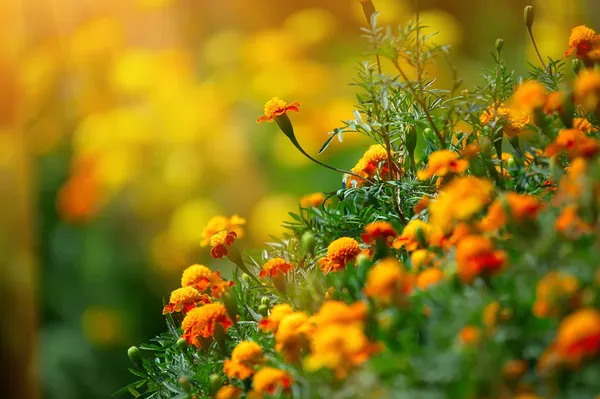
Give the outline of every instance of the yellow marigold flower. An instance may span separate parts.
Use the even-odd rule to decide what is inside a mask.
[[[591,124],[587,119],[583,118],[574,118],[573,121],[573,128],[578,130],[586,134],[590,134],[598,130],[598,129]]]
[[[582,106],[586,109],[592,111],[596,106],[600,98],[600,71],[595,69],[585,69],[578,74],[575,80],[573,89],[574,95],[574,102],[577,104]]]
[[[457,174],[461,174],[465,172],[469,164],[467,160],[463,159],[460,159],[458,154],[449,150],[440,150],[430,154],[428,163],[426,169],[418,172],[417,176],[419,180],[425,180],[435,175],[439,177],[443,177],[450,173]]]
[[[182,287],[192,286],[196,288],[202,292],[206,290],[217,277],[220,278],[220,273],[211,271],[208,267],[199,264],[195,264],[185,269],[182,275],[181,282]]]
[[[234,213],[230,218],[223,216],[215,216],[211,218],[202,232],[202,236],[201,247],[209,246],[211,237],[215,234],[225,230],[236,232],[238,238],[242,238],[244,235],[244,230],[242,226],[246,224],[246,220]]]
[[[430,286],[438,284],[444,277],[444,274],[442,270],[434,268],[430,268],[425,270],[418,275],[417,280],[417,285],[420,289],[424,291],[430,288]]]
[[[577,205],[567,205],[562,209],[560,214],[555,223],[555,229],[569,238],[574,239],[582,235],[592,231],[592,227],[581,218],[578,214],[578,209]]]
[[[213,235],[210,240],[210,244],[212,248],[210,252],[212,258],[219,259],[228,254],[228,250],[227,247],[232,246],[234,242],[237,235],[234,231],[229,231],[225,230],[220,232]]]
[[[248,341],[242,341],[232,350],[231,360],[225,360],[223,365],[224,373],[230,378],[238,378],[236,379],[244,380],[254,374],[255,367],[263,363],[264,359],[262,348],[256,342]]]
[[[321,206],[325,201],[325,199],[326,199],[324,194],[320,192],[315,192],[317,193],[312,193],[301,197],[299,201],[302,208],[317,207]]]
[[[326,274],[332,271],[336,272],[345,268],[348,263],[354,260],[361,251],[359,244],[355,239],[348,237],[342,237],[332,242],[328,247],[327,254],[324,258],[320,258],[320,264],[322,271]]]
[[[492,122],[502,122],[504,126],[504,133],[509,137],[514,137],[529,123],[530,119],[529,114],[517,109],[507,107],[502,104],[497,104],[489,107],[481,114],[479,120],[482,125],[486,125]]]
[[[420,249],[412,252],[410,258],[411,260],[412,270],[416,271],[436,265],[435,261],[436,257],[435,253],[429,251],[425,249]]]
[[[311,322],[318,328],[321,328],[327,325],[336,324],[348,325],[353,324],[363,326],[367,311],[367,306],[362,302],[356,302],[350,305],[340,301],[332,300],[328,300],[322,304],[320,310],[311,318]]]
[[[479,178],[472,176],[456,177],[446,186],[443,191],[436,200],[432,201],[429,207],[430,215],[430,223],[437,228],[445,232],[450,232],[456,222],[465,222],[472,218],[475,214],[482,210],[490,201],[494,188],[492,183],[488,180]]]
[[[405,247],[408,252],[411,252],[417,249],[428,241],[432,230],[431,226],[427,223],[419,219],[413,219],[407,223],[403,230],[401,235],[393,242],[393,248],[399,249]]]
[[[289,392],[294,381],[291,375],[285,371],[269,367],[265,367],[258,371],[253,378],[253,392],[260,395],[266,394],[273,395],[279,392]]]
[[[524,112],[530,113],[535,109],[543,107],[546,102],[546,89],[539,81],[527,81],[517,87],[512,97],[512,104],[515,108]]]
[[[294,313],[294,311],[290,305],[286,304],[279,304],[274,306],[271,310],[269,317],[261,319],[259,323],[259,327],[262,331],[267,332],[272,332],[276,331],[282,319],[288,315]]]
[[[186,339],[187,343],[200,347],[201,345],[197,338],[198,336],[206,338],[213,336],[215,326],[218,322],[226,330],[231,326],[232,322],[227,315],[225,307],[220,303],[212,303],[192,309],[186,315],[182,323],[183,334],[182,338]]]
[[[490,207],[487,214],[482,220],[479,225],[481,230],[490,232],[495,231],[502,227],[507,223],[508,217],[505,207],[509,208],[512,219],[518,222],[525,220],[534,220],[543,206],[540,200],[530,195],[524,195],[513,192],[509,192],[504,199],[497,199]]]
[[[385,304],[394,303],[400,303],[403,297],[409,294],[413,287],[413,281],[412,276],[408,274],[400,263],[396,258],[385,258],[373,267],[368,273],[366,282],[363,291],[365,295]]]
[[[569,303],[576,306],[577,300],[577,291],[579,287],[578,280],[573,276],[565,273],[551,272],[538,281],[536,292],[536,301],[533,307],[533,314],[537,317],[541,318],[560,315],[560,308],[563,303]]]
[[[557,330],[556,347],[558,352],[562,358],[572,365],[578,365],[581,360],[585,357],[594,357],[600,350],[600,313],[597,309],[585,308],[577,311],[569,315],[562,320]]]
[[[288,105],[286,102],[275,97],[266,102],[264,109],[264,114],[257,118],[257,124],[265,121],[271,123],[276,119],[275,118],[288,112],[288,111],[299,112],[300,103],[296,101]]]
[[[230,385],[225,385],[219,389],[215,395],[215,399],[238,399],[242,397],[243,392],[240,388]]]
[[[294,265],[288,263],[285,259],[281,258],[273,258],[266,262],[263,266],[259,276],[262,278],[267,277],[265,276],[274,277],[279,274],[283,275],[287,273],[294,268]]]
[[[545,152],[547,156],[553,156],[561,152],[565,152],[569,158],[583,157],[584,158],[592,158],[600,151],[600,147],[597,140],[586,136],[586,134],[577,129],[562,129],[553,143],[548,145]]]
[[[505,264],[506,260],[506,254],[502,251],[495,250],[489,238],[474,235],[464,238],[458,243],[456,251],[457,271],[459,278],[465,283],[471,283],[475,277],[483,274],[488,275],[494,274],[501,270]]]
[[[391,239],[396,237],[398,234],[397,232],[389,222],[383,221],[377,221],[369,224],[365,226],[364,232],[361,236],[362,241],[367,244],[372,244],[376,243],[378,239],[382,240],[389,243]]]
[[[459,334],[459,339],[460,343],[466,346],[474,346],[479,342],[481,334],[480,329],[474,326],[468,325],[461,330]]]
[[[170,296],[169,304],[163,308],[163,315],[168,313],[179,312],[188,313],[191,309],[195,308],[197,304],[201,303],[202,304],[210,303],[210,300],[206,294],[202,294],[192,286],[177,289],[172,292]]]
[[[279,324],[275,336],[275,348],[278,352],[282,353],[287,362],[291,362],[298,361],[301,353],[306,346],[308,342],[309,335],[311,331],[311,326],[307,314],[303,312],[295,312],[284,317]]]
[[[586,58],[589,52],[600,40],[600,36],[596,35],[595,31],[584,25],[580,25],[572,29],[569,39],[569,47],[565,53],[565,56],[569,56],[575,51],[578,58]]]
[[[304,364],[305,369],[312,371],[320,369],[324,367],[334,370],[335,376],[339,379],[345,378],[353,368],[365,362],[373,351],[374,346],[370,343],[360,327],[355,325],[330,325],[316,331],[311,341],[311,354],[305,359]]]
[[[546,98],[545,102],[543,106],[543,112],[546,114],[552,114],[561,111],[563,107],[565,96],[564,92],[551,92]]]

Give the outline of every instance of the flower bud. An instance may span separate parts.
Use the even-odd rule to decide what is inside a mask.
[[[229,317],[235,325],[237,319],[238,311],[238,306],[237,299],[231,291],[226,291],[222,296],[223,304],[226,310]]]
[[[531,28],[533,24],[534,20],[534,10],[533,6],[529,5],[524,8],[524,22],[527,28]]]
[[[135,366],[141,366],[142,361],[141,354],[139,348],[135,346],[131,346],[128,350],[127,353],[130,360]]]
[[[576,58],[572,60],[572,67],[575,74],[579,74],[579,73],[584,65],[582,61],[580,59]]]
[[[312,231],[308,230],[309,231],[304,232],[301,238],[301,240],[302,248],[308,253],[312,253],[314,250],[316,246],[316,239],[314,234]]]
[[[183,338],[179,338],[176,343],[176,344],[178,347],[182,352],[186,350],[188,346],[188,345],[187,341]]]
[[[270,306],[271,301],[269,297],[262,297],[261,300],[261,305]]]
[[[242,279],[245,283],[249,285],[252,280],[250,276],[246,274],[242,274]]]
[[[257,311],[258,309],[259,314],[260,314],[266,317],[268,314],[269,307],[263,304],[261,304],[260,306],[259,304]]]
[[[495,43],[495,47],[498,53],[500,53],[502,51],[504,44],[504,40],[500,38],[498,38]]]
[[[357,267],[361,268],[365,268],[369,266],[370,261],[369,257],[365,254],[363,253],[359,253],[356,258],[356,261]]]
[[[222,385],[222,380],[221,378],[218,374],[214,373],[209,376],[209,384],[211,392],[214,394],[220,389]]]

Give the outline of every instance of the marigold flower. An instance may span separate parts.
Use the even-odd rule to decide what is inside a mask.
[[[201,345],[197,337],[207,338],[213,336],[215,326],[218,322],[226,330],[231,326],[232,322],[227,315],[225,307],[220,303],[210,303],[200,307],[191,309],[186,315],[182,323],[183,334],[182,337],[186,340],[189,345],[193,344],[199,348]]]
[[[578,214],[578,205],[567,205],[562,209],[560,214],[555,223],[555,229],[569,238],[574,239],[584,234],[591,232],[592,230],[591,226],[582,219]]]
[[[583,358],[596,356],[600,350],[600,311],[590,308],[585,308],[579,310],[574,313],[569,315],[562,320],[557,330],[556,349],[562,358],[572,365],[578,365]]]
[[[374,347],[368,340],[359,326],[353,325],[349,326],[345,325],[333,324],[317,330],[311,340],[311,354],[305,359],[304,364],[305,369],[311,371],[320,369],[324,367],[333,370],[337,379],[341,379],[345,378],[353,368],[365,362],[373,351]]]
[[[560,112],[563,108],[565,98],[565,94],[562,92],[550,92],[546,97],[545,102],[543,106],[543,112],[548,115],[556,112]]]
[[[577,157],[590,158],[596,155],[600,151],[600,147],[597,140],[587,137],[585,133],[577,129],[562,129],[559,133],[555,141],[546,147],[546,156],[553,156],[560,152],[565,152],[570,159]]]
[[[412,276],[408,274],[400,263],[396,258],[384,258],[369,271],[363,291],[365,295],[385,304],[393,303],[397,303],[412,290],[413,284]]]
[[[413,219],[407,223],[403,230],[401,235],[393,242],[393,248],[398,249],[405,247],[408,252],[411,252],[426,244],[432,231],[431,225],[419,219]]]
[[[291,375],[284,371],[270,367],[266,367],[259,370],[253,377],[253,392],[260,395],[265,394],[273,395],[281,391],[289,391],[294,381]]]
[[[228,250],[227,247],[232,246],[234,242],[237,235],[234,231],[229,231],[225,230],[220,232],[213,235],[210,240],[210,244],[212,248],[210,252],[212,258],[219,259],[228,254]]]
[[[439,177],[443,177],[451,173],[456,174],[461,174],[465,172],[469,164],[467,160],[463,159],[460,159],[458,154],[449,150],[440,150],[430,154],[428,163],[426,169],[418,172],[417,176],[419,180],[425,180],[435,175]]]
[[[163,315],[168,313],[179,312],[187,313],[199,303],[204,304],[210,303],[210,300],[206,294],[202,294],[193,287],[189,286],[174,290],[170,296],[169,304],[163,308]]]
[[[218,272],[214,272],[207,267],[199,264],[195,264],[186,268],[182,274],[181,281],[181,286],[184,287],[192,286],[202,292],[206,290],[212,283],[215,278],[220,278],[220,274]]]
[[[434,268],[430,268],[423,271],[417,276],[417,286],[424,291],[431,287],[429,286],[435,285],[441,281],[444,277],[444,274],[442,270]]]
[[[317,207],[321,206],[325,201],[325,199],[326,199],[324,194],[320,192],[315,192],[317,193],[312,193],[301,197],[299,201],[302,208]]]
[[[506,261],[506,254],[502,251],[495,250],[490,239],[485,237],[472,235],[465,238],[458,243],[456,251],[457,270],[459,278],[466,283],[470,283],[478,276],[482,274],[489,275],[494,274],[502,269]]]
[[[289,362],[299,361],[300,354],[307,344],[311,327],[307,314],[303,312],[295,312],[285,316],[281,321],[275,333],[275,349],[279,352],[283,354],[286,361]]]
[[[262,278],[267,277],[265,276],[274,277],[278,275],[278,274],[283,275],[287,273],[294,268],[294,265],[288,263],[285,259],[281,258],[273,258],[266,262],[263,266],[259,276]]]
[[[542,108],[546,102],[546,89],[539,81],[527,81],[517,87],[512,97],[512,105],[517,109],[530,114],[534,109]]]
[[[211,218],[202,232],[202,236],[201,247],[209,246],[211,237],[215,234],[225,230],[236,232],[238,238],[242,238],[244,235],[244,230],[242,226],[246,224],[246,220],[236,214],[235,214],[228,218],[224,216],[215,216]]]
[[[286,102],[275,97],[266,102],[264,109],[264,114],[257,118],[257,123],[266,122],[272,123],[275,119],[275,118],[288,112],[288,111],[299,112],[300,103],[296,101],[288,105]]]
[[[578,130],[584,133],[589,135],[590,134],[597,131],[598,129],[591,124],[588,119],[582,118],[574,118],[573,121],[573,128]]]
[[[600,98],[600,71],[593,69],[585,69],[578,74],[575,80],[573,89],[574,95],[574,102],[588,110],[594,110]]]
[[[232,385],[225,385],[219,389],[215,395],[215,399],[238,399],[242,397],[243,391],[239,388]]]
[[[552,316],[556,316],[560,314],[560,306],[564,303],[571,303],[572,306],[577,300],[577,291],[579,287],[578,280],[573,276],[565,273],[551,272],[538,281],[536,292],[536,301],[533,307],[533,313],[536,317],[541,318]]]
[[[282,319],[288,315],[294,313],[294,311],[290,305],[286,304],[278,304],[273,307],[268,318],[264,318],[260,320],[259,324],[259,328],[264,332],[275,332],[277,329]]]
[[[374,177],[379,170],[381,178],[389,178],[388,152],[384,146],[379,144],[370,146],[356,164],[351,170],[354,174],[364,177],[365,179]],[[350,176],[346,181],[346,187],[360,186],[363,181],[354,176]],[[397,167],[393,164],[393,168]]]
[[[332,242],[328,247],[327,254],[324,258],[320,258],[320,264],[322,271],[326,274],[331,271],[336,272],[344,269],[348,263],[354,260],[361,251],[359,244],[355,239],[348,237],[342,237]]]
[[[422,196],[414,207],[413,209],[416,215],[420,213],[428,207],[430,199],[430,197],[426,195]]]
[[[430,215],[430,223],[437,228],[447,233],[451,231],[456,222],[466,222],[473,216],[480,211],[490,202],[494,187],[490,181],[472,176],[456,177],[446,186],[443,191],[436,200],[432,201],[429,207]]]
[[[397,232],[389,222],[383,221],[377,221],[369,224],[365,226],[364,232],[361,236],[362,241],[367,244],[371,244],[376,243],[378,239],[380,239],[388,243],[399,234]]]
[[[507,107],[502,104],[499,104],[488,107],[480,116],[479,120],[482,125],[501,122],[504,127],[503,131],[510,138],[514,137],[520,133],[530,120],[529,114],[520,110]]]
[[[248,341],[240,341],[232,352],[231,359],[224,361],[223,369],[225,374],[230,378],[236,378],[242,380],[244,380],[251,376],[254,372],[255,367],[263,363],[264,359],[262,348],[256,342]]]
[[[328,300],[321,305],[321,307],[317,313],[311,317],[311,322],[318,328],[333,324],[351,325],[355,324],[362,327],[367,313],[367,307],[365,303],[361,302],[356,302],[350,305],[340,301],[334,300]]]
[[[479,329],[474,326],[468,325],[461,330],[459,334],[459,339],[460,343],[466,346],[471,346],[476,345],[479,341],[481,333]]]
[[[555,199],[556,204],[570,204],[574,201],[577,201],[580,197],[585,189],[591,184],[587,178],[588,168],[586,160],[580,157],[571,161],[571,165],[566,170],[566,174],[560,178],[559,191]]]
[[[506,195],[504,199],[497,199],[490,207],[487,214],[482,220],[479,225],[480,229],[484,231],[495,231],[502,227],[507,223],[508,217],[506,207],[510,209],[510,215],[514,221],[520,222],[526,219],[531,220],[535,219],[538,213],[542,209],[542,204],[540,200],[530,195],[523,195],[511,192]]]
[[[414,271],[418,271],[432,266],[436,266],[435,258],[436,260],[436,254],[425,249],[419,249],[412,252],[410,257],[411,261],[412,269]]]
[[[588,54],[600,40],[600,35],[596,35],[595,31],[584,25],[580,25],[572,29],[569,39],[569,47],[565,53],[565,56],[569,56],[575,52],[578,58],[587,58]]]
[[[528,368],[527,363],[523,360],[519,360],[513,359],[504,363],[503,368],[503,375],[505,379],[515,380],[521,377],[526,373]]]
[[[484,309],[482,315],[482,320],[484,324],[487,328],[488,334],[494,331],[497,325],[498,321],[498,316],[500,312],[500,305],[498,301],[494,301],[487,305]]]

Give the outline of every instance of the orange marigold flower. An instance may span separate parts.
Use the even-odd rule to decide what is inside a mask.
[[[296,101],[288,105],[286,102],[275,97],[266,102],[264,108],[264,114],[257,118],[257,124],[265,121],[270,123],[274,121],[276,117],[280,116],[288,112],[288,111],[299,112],[300,103]]]
[[[231,326],[232,322],[227,315],[225,307],[220,303],[210,303],[200,307],[194,308],[187,313],[182,323],[183,334],[182,337],[190,344],[200,347],[201,345],[197,337],[207,338],[213,336],[215,326],[218,322],[226,330]]]
[[[261,319],[259,323],[259,328],[264,332],[275,332],[277,329],[282,319],[288,315],[294,313],[294,311],[290,305],[286,304],[278,304],[271,309],[269,317]]]
[[[512,97],[512,105],[517,109],[527,113],[531,113],[535,109],[543,107],[546,101],[546,89],[539,81],[527,81],[517,87]]]
[[[322,271],[326,274],[331,271],[336,272],[344,269],[348,263],[354,260],[361,251],[359,244],[355,239],[348,237],[342,237],[332,242],[328,247],[327,254],[324,258],[320,258],[320,264]]]
[[[468,325],[461,330],[459,334],[459,339],[460,343],[467,346],[471,346],[476,345],[479,341],[481,334],[480,329],[474,326]]]
[[[503,375],[505,379],[515,380],[523,376],[527,371],[528,367],[527,363],[523,360],[517,360],[513,359],[504,363],[503,368]]]
[[[235,214],[228,218],[224,216],[215,216],[211,218],[202,232],[202,237],[201,246],[204,247],[209,246],[211,237],[215,234],[224,230],[233,231],[236,233],[238,238],[242,238],[244,235],[244,230],[242,226],[246,224],[246,220],[236,214]]]
[[[181,286],[184,287],[192,286],[196,288],[202,292],[206,290],[211,284],[215,277],[221,278],[220,277],[219,273],[211,271],[208,267],[198,264],[187,267],[182,274],[181,282]]]
[[[590,134],[597,131],[598,129],[591,124],[587,119],[583,118],[574,118],[573,121],[573,128],[578,130],[586,134]]]
[[[529,123],[530,119],[529,114],[520,110],[507,107],[502,104],[497,104],[489,107],[481,114],[479,120],[482,125],[486,125],[492,123],[502,123],[504,126],[503,132],[509,137],[515,137]]]
[[[299,360],[301,353],[308,343],[309,335],[312,329],[307,314],[303,312],[295,312],[284,317],[279,324],[275,336],[275,349],[282,354],[287,362],[294,362]]]
[[[202,294],[193,287],[189,286],[174,290],[170,296],[169,304],[163,308],[163,315],[168,313],[179,312],[187,313],[199,303],[204,304],[210,303],[210,300],[206,294]]]
[[[594,110],[600,98],[600,71],[595,69],[585,69],[579,73],[575,79],[573,93],[574,91],[574,102],[579,105],[583,106],[587,110]]]
[[[215,395],[215,399],[238,399],[242,397],[243,392],[240,388],[230,385],[225,385],[219,389]]]
[[[436,254],[425,249],[419,249],[412,252],[410,257],[411,261],[412,269],[414,271],[418,271],[430,267],[435,267],[437,262],[435,261],[436,257]]]
[[[210,244],[212,248],[210,252],[212,258],[219,259],[228,254],[228,250],[227,247],[232,246],[237,236],[237,234],[233,231],[229,231],[225,230],[220,232],[213,235],[210,240]]]
[[[574,313],[569,315],[562,320],[557,330],[556,347],[558,352],[562,358],[572,365],[578,365],[583,358],[596,356],[600,350],[600,313],[597,309],[587,308],[578,310]]]
[[[577,157],[590,158],[594,156],[599,152],[600,148],[597,140],[587,137],[585,133],[577,129],[562,129],[553,143],[550,144],[546,149],[546,156],[553,156],[561,152],[565,152],[570,159]]]
[[[498,321],[498,317],[500,310],[500,306],[499,302],[495,301],[487,305],[484,309],[482,315],[482,319],[484,324],[487,328],[488,334],[494,331],[497,325]]]
[[[350,325],[360,325],[362,328],[367,312],[367,307],[365,303],[361,302],[356,302],[350,305],[340,301],[332,300],[328,300],[322,304],[320,309],[315,315],[311,317],[311,322],[318,328],[333,324]]]
[[[478,276],[482,274],[489,275],[494,274],[501,270],[505,264],[506,260],[506,254],[502,251],[495,250],[490,239],[485,237],[472,235],[465,238],[458,243],[456,251],[457,271],[459,278],[466,283],[470,283]]]
[[[442,270],[434,268],[430,268],[423,271],[418,275],[417,280],[417,285],[420,289],[424,291],[430,288],[430,286],[438,284],[444,277],[444,274]]]
[[[450,173],[461,174],[465,172],[469,164],[467,160],[463,159],[460,159],[458,154],[449,150],[439,150],[441,151],[436,151],[430,154],[428,163],[426,169],[418,172],[417,176],[419,180],[424,180],[430,178],[435,175],[439,177],[443,177]]]
[[[311,371],[320,369],[325,367],[334,370],[336,378],[341,379],[345,378],[353,368],[365,362],[373,352],[375,347],[368,340],[360,326],[354,325],[345,325],[333,324],[317,330],[311,340],[311,354],[305,359],[304,364],[305,369]]]
[[[536,301],[533,307],[533,313],[536,317],[541,318],[552,316],[559,316],[562,304],[567,303],[576,304],[577,300],[577,293],[579,286],[577,279],[573,276],[565,273],[551,272],[538,281],[536,289]]]
[[[586,58],[589,52],[600,40],[600,36],[596,35],[595,31],[584,25],[580,25],[572,29],[569,39],[569,48],[565,51],[565,56],[569,56],[575,51],[578,58]]]
[[[263,363],[264,359],[262,348],[256,342],[248,341],[242,341],[232,350],[231,360],[225,360],[223,365],[224,373],[230,378],[236,378],[242,380],[244,380],[254,374],[254,369],[259,365]]]
[[[507,223],[508,217],[506,208],[510,210],[510,215],[515,221],[520,222],[524,220],[534,220],[543,206],[540,200],[530,195],[523,195],[511,192],[506,195],[504,199],[497,199],[490,207],[487,214],[481,221],[479,226],[482,231],[495,231],[502,227]]]
[[[429,205],[430,197],[426,195],[425,195],[423,196],[422,196],[414,207],[413,211],[414,209],[415,214],[421,213],[423,210],[427,209],[428,205]]]
[[[591,232],[592,230],[591,226],[582,219],[578,214],[578,209],[577,205],[572,205],[572,204],[564,207],[561,212],[555,223],[555,229],[569,238],[575,239],[584,234]]]
[[[317,193],[312,193],[301,197],[299,201],[302,208],[317,207],[321,206],[325,201],[325,199],[326,199],[324,194],[320,192],[315,192]]]
[[[363,291],[365,295],[378,301],[386,304],[393,303],[400,303],[403,297],[411,292],[413,285],[413,281],[412,276],[408,274],[400,263],[396,258],[384,258],[369,271]]]
[[[365,178],[373,178],[379,170],[381,178],[389,178],[388,152],[384,146],[379,144],[370,146],[356,164],[351,170],[354,173]],[[350,176],[346,181],[346,187],[360,186],[363,181],[354,176]],[[397,168],[394,164],[392,168]]]
[[[283,275],[287,273],[294,268],[294,265],[288,263],[285,259],[281,258],[275,258],[271,259],[264,264],[260,273],[260,278],[269,277],[274,277],[279,274]]]
[[[95,216],[99,209],[100,191],[100,182],[98,178],[97,165],[96,161],[91,159],[84,159],[75,163],[76,168],[61,188],[58,193],[56,206],[60,216],[67,222],[84,223],[90,220]]]
[[[270,367],[266,367],[259,370],[253,377],[253,392],[260,395],[267,394],[272,395],[282,391],[289,392],[294,381],[291,375],[284,371]]]
[[[430,224],[446,233],[450,232],[454,226],[455,222],[466,222],[479,212],[490,202],[492,194],[494,190],[493,184],[488,180],[479,178],[472,176],[456,177],[445,187],[443,191],[436,200],[432,201],[429,207],[430,215]]]
[[[565,203],[569,204],[579,199],[584,191],[589,187],[590,183],[587,175],[588,171],[587,163],[584,158],[579,157],[571,161],[571,165],[566,170],[566,174],[561,177],[557,196],[555,200],[557,204],[563,204]]]
[[[376,243],[378,239],[380,239],[388,243],[399,234],[397,232],[389,222],[383,221],[377,221],[369,224],[365,226],[364,232],[361,236],[362,241],[367,244],[371,244]]]
[[[411,252],[426,244],[432,231],[431,225],[419,219],[413,219],[407,223],[403,230],[401,235],[393,242],[393,248],[398,249],[405,247],[408,252]]]
[[[560,112],[563,107],[565,96],[564,92],[551,92],[546,98],[545,102],[543,106],[543,112],[546,114],[552,114],[556,112]]]

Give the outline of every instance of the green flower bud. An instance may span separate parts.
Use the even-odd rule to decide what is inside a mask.
[[[213,395],[220,389],[222,385],[222,380],[221,378],[218,374],[214,373],[209,376],[209,383],[210,389]]]
[[[262,297],[261,300],[261,305],[270,306],[271,301],[270,298],[271,297]]]
[[[188,345],[187,341],[183,338],[179,338],[176,343],[176,344],[178,347],[182,352],[186,350],[188,346]]]
[[[406,147],[410,157],[412,158],[414,157],[414,153],[417,143],[417,132],[414,126],[409,126],[409,127],[406,134]]]
[[[262,304],[258,306],[258,313],[266,317],[268,314],[269,307],[263,304]]]
[[[237,299],[231,291],[226,291],[228,292],[223,293],[222,298],[225,308],[229,317],[235,325],[237,319],[238,311],[238,304]]]
[[[495,47],[498,53],[500,53],[502,51],[504,44],[504,40],[500,38],[498,38],[495,43]]]
[[[576,58],[572,60],[572,67],[575,74],[579,74],[584,65],[582,61],[579,59]]]
[[[303,248],[305,252],[309,253],[313,252],[316,246],[316,239],[314,234],[312,231],[308,230],[309,231],[304,232],[301,238],[302,249]]]
[[[524,22],[527,28],[531,28],[533,24],[534,20],[534,10],[533,6],[529,5],[524,8]]]
[[[130,360],[135,366],[141,366],[142,361],[141,354],[141,353],[138,347],[134,346],[133,346],[128,349],[127,353]]]
[[[252,280],[251,277],[246,274],[242,274],[242,279],[245,283],[249,285],[250,284]]]

